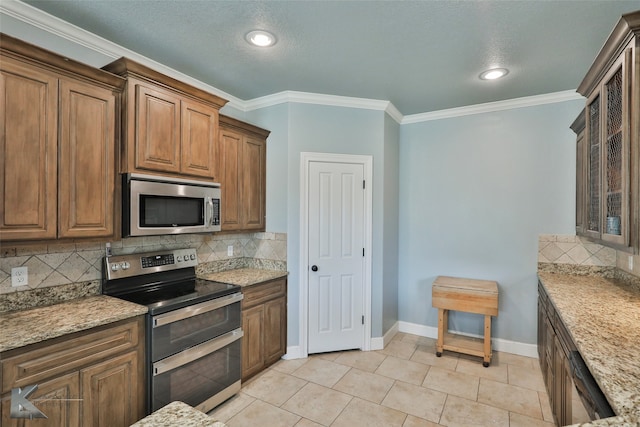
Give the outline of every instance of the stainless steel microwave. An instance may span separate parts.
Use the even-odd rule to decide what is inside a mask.
[[[123,213],[123,237],[132,236],[163,235],[214,232],[221,230],[220,215],[220,184],[193,180],[131,173],[123,175],[122,187],[123,201],[122,207]]]

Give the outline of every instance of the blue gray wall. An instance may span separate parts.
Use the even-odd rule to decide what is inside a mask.
[[[399,276],[399,320],[420,325],[437,326],[437,311],[431,307],[431,285],[436,276],[445,275],[494,280],[499,282],[499,315],[494,324],[493,336],[522,343],[536,343],[537,253],[538,234],[574,234],[575,136],[568,127],[584,105],[580,100],[403,125],[401,129],[400,160]],[[475,334],[482,334],[482,322],[470,314],[454,313],[449,321],[452,329]]]

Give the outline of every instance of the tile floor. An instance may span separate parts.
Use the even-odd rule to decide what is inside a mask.
[[[314,426],[349,427],[365,426],[404,427],[433,426],[554,426],[551,410],[537,359],[505,353],[494,352],[491,366],[484,369],[480,359],[446,351],[440,359],[435,356],[435,340],[399,332],[384,350],[367,352],[350,351],[313,355],[306,359],[282,360],[244,384],[240,393],[211,412],[211,416],[233,427],[266,426],[270,427],[285,426],[308,427]],[[583,414],[577,413],[574,417],[581,421]]]

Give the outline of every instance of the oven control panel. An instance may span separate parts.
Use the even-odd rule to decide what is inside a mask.
[[[104,260],[104,271],[107,280],[111,280],[120,278],[131,277],[138,275],[197,266],[198,262],[196,249],[174,249],[149,253],[144,253],[105,257]]]

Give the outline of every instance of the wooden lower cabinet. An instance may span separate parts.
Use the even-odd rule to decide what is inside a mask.
[[[540,363],[551,408],[556,424],[560,426],[573,424],[572,409],[573,390],[574,388],[568,352],[576,349],[572,342],[568,342],[566,329],[557,315],[543,288],[539,284],[538,327],[543,329],[538,331],[538,347],[540,358]]]
[[[134,318],[1,353],[0,360],[2,386],[0,396],[2,400],[0,418],[2,426],[21,427],[43,426],[52,427],[128,427],[145,415],[144,410],[145,383],[144,376],[144,315]],[[12,388],[38,385],[37,390],[27,398],[48,417],[44,419],[17,419],[10,416]]]
[[[242,345],[242,382],[258,373],[277,361],[286,353],[286,324],[287,320],[286,311],[286,294],[287,285],[286,278],[272,280],[243,288],[242,326],[244,334]]]

